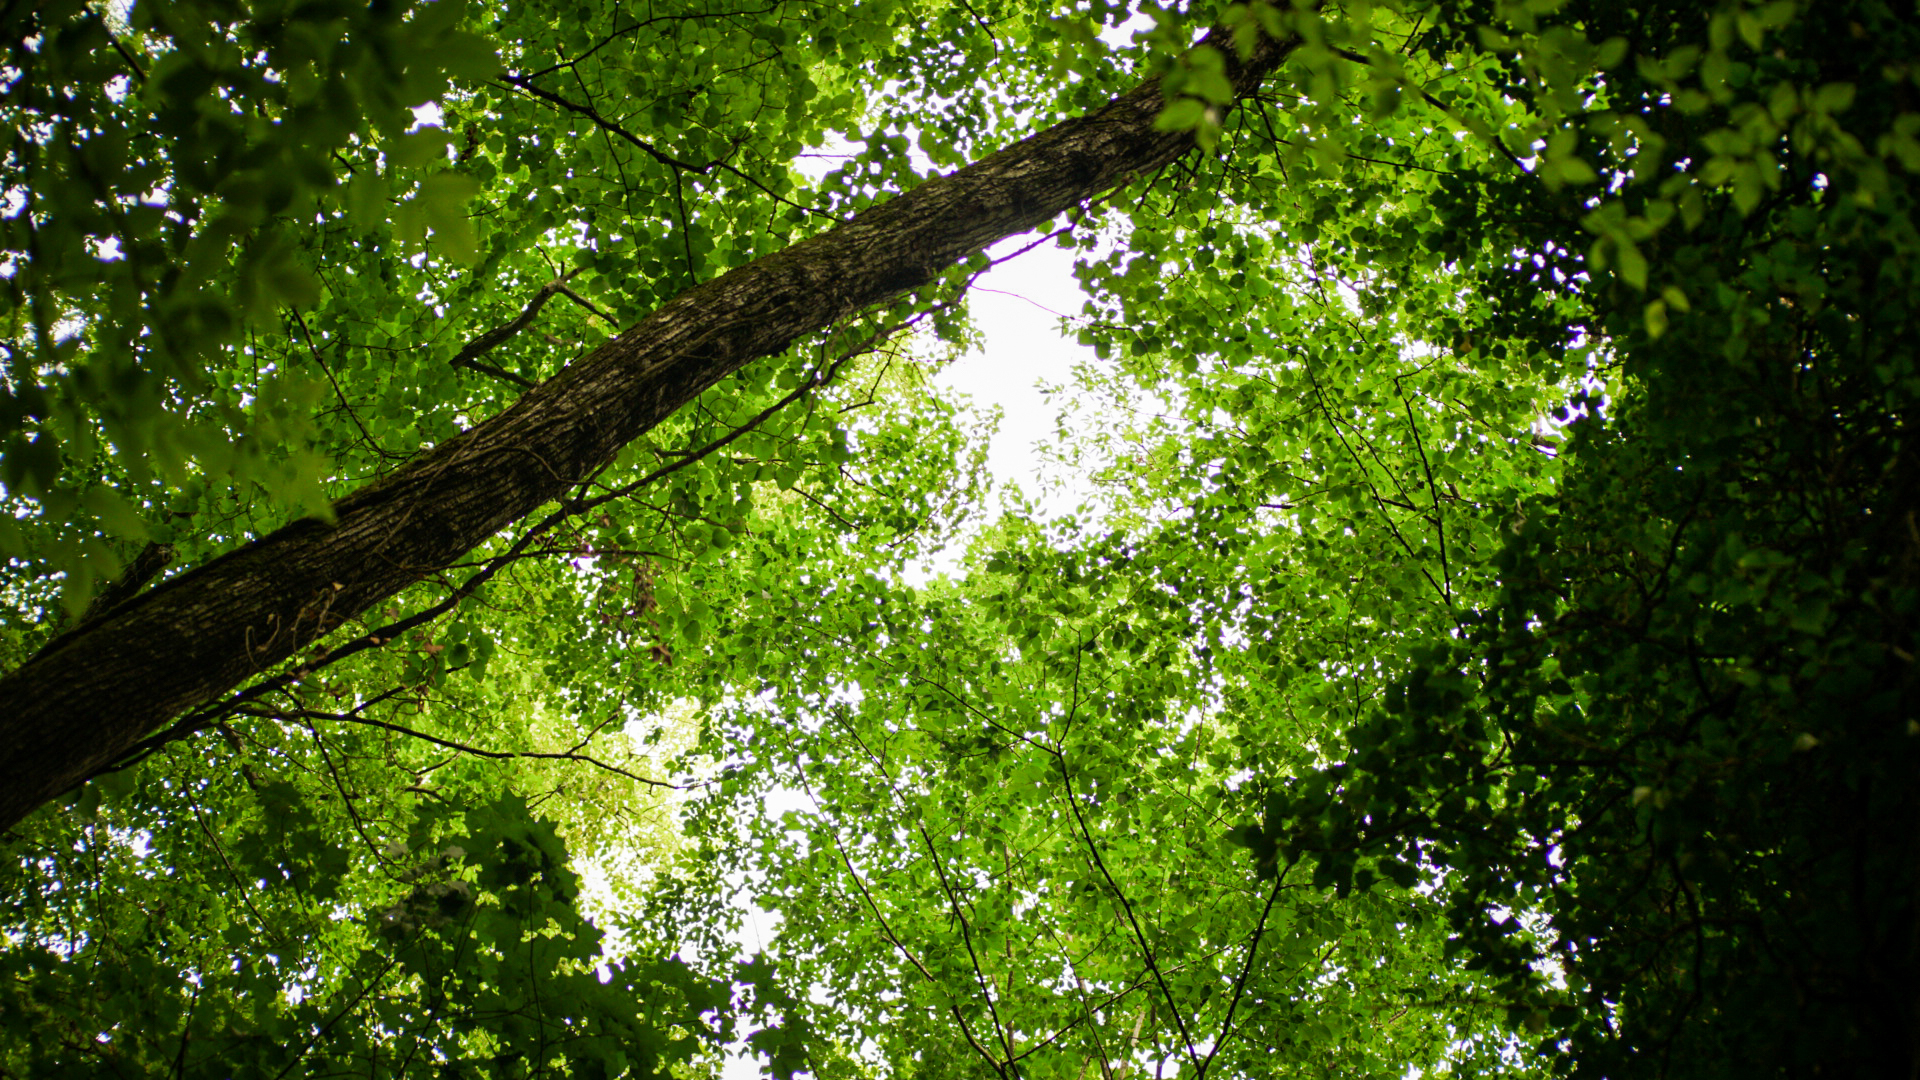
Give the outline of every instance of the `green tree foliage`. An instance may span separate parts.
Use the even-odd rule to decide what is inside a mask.
[[[1080,192],[1043,238],[1074,250],[1089,303],[1066,324],[1094,352],[1062,400],[1060,455],[1092,492],[1077,514],[1045,520],[988,490],[981,417],[929,376],[974,340],[964,292],[989,258],[966,255],[718,380],[541,509],[374,601],[344,583],[296,600],[306,645],[181,713],[7,831],[0,869],[0,1074],[26,1076],[711,1076],[742,1046],[776,1075],[1065,1077],[1910,1075],[1920,1065],[1915,664],[1920,462],[1912,445],[1920,20],[1893,2],[1498,0],[1084,6],[1024,2],[248,3],[19,4],[2,14],[0,167],[0,657],[11,678],[290,523],[322,536],[340,507],[402,489],[431,517],[435,453],[494,416],[530,415],[549,382],[664,305],[697,306],[837,228],[880,260],[903,218],[859,215],[977,161],[1003,200],[1043,199],[988,155],[1023,135],[1122,139],[1110,103],[1154,78],[1134,142],[1191,150]],[[761,955],[738,948],[748,903],[775,914]],[[14,776],[39,761],[1,715]],[[250,591],[232,618],[280,634]],[[74,715],[62,736],[85,746],[106,721]],[[132,642],[159,681],[170,642]]]

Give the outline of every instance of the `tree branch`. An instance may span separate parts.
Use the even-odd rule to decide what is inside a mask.
[[[1043,225],[1072,207],[1174,161],[1193,148],[1193,134],[1156,128],[1165,101],[1157,81],[1148,81],[1089,115],[1073,118],[859,214],[840,225],[693,287],[484,421],[333,504],[330,520],[304,519],[162,583],[0,680],[0,830],[88,775],[121,759],[150,732],[280,663],[369,608],[446,567],[606,467],[622,447],[752,360],[781,354],[795,341],[919,288],[996,241]],[[1264,41],[1243,61],[1225,29],[1214,31],[1236,97],[1249,95],[1290,53],[1294,41]]]
[[[680,172],[688,172],[705,176],[718,169],[740,178],[777,202],[808,214],[836,221],[841,220],[833,214],[789,200],[753,176],[723,160],[716,159],[700,165],[675,157],[649,141],[641,138],[602,114],[590,104],[577,102],[558,94],[531,85],[531,77],[504,75],[497,79],[557,108],[583,117],[608,134],[628,142],[659,163]]]
[[[543,285],[518,316],[506,323],[485,332],[473,339],[450,360],[450,365],[490,375],[513,383],[525,389],[531,389],[535,384],[530,380],[493,365],[481,362],[479,358],[514,337],[531,324],[549,299],[557,293],[564,293],[597,314],[602,314],[564,287],[566,278],[562,277]]]
[[[1276,874],[1276,880],[1256,924],[1241,973],[1236,980],[1222,1024],[1220,1035],[1216,1038],[1205,1059],[1196,1069],[1197,1080],[1204,1080],[1207,1070],[1232,1033],[1232,1024],[1237,1005],[1243,994],[1252,970],[1270,913],[1284,885],[1287,874],[1295,863],[1291,861]]]
[[[587,764],[649,786],[670,790],[691,790],[703,785],[693,784],[685,785],[644,777],[579,752],[495,751],[476,747],[423,732],[401,725],[357,715],[358,710],[345,713],[331,713],[307,709],[281,710],[253,708],[240,708],[236,713],[274,719],[325,720],[373,727],[404,735],[462,753],[495,760],[532,759],[573,761]]]

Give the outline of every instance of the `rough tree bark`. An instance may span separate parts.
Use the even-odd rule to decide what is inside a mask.
[[[1091,114],[1064,122],[856,216],[842,225],[691,289],[491,418],[337,503],[334,524],[302,520],[181,575],[98,618],[0,680],[0,830],[122,756],[168,720],[274,667],[359,612],[455,561],[518,519],[560,498],[634,439],[745,363],[782,352],[793,340],[922,284],[991,243],[1036,227],[1116,185],[1172,162],[1193,147],[1191,135],[1154,130],[1163,99],[1157,82],[1147,82]],[[1248,95],[1285,58],[1293,43],[1265,40],[1245,62],[1234,59],[1226,32],[1215,31],[1238,95]]]

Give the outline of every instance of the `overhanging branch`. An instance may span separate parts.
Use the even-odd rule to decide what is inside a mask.
[[[927,284],[949,268],[1001,239],[1031,230],[1098,195],[1172,162],[1193,148],[1192,134],[1157,129],[1164,95],[1149,81],[1087,116],[1070,119],[799,242],[692,288],[518,399],[504,411],[335,503],[332,521],[305,519],[158,585],[0,680],[0,829],[128,751],[154,730],[278,665],[364,610],[441,570],[605,467],[623,447],[749,361],[782,353],[794,341]],[[1288,54],[1293,42],[1265,40],[1244,61],[1236,56],[1227,31],[1215,31],[1237,97],[1249,94]]]

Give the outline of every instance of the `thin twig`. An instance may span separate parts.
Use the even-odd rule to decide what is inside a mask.
[[[335,1024],[360,1004],[400,961],[399,955],[395,955],[387,961],[386,965],[363,986],[358,994],[316,1030],[276,1076],[274,1080],[283,1080],[305,1057],[315,1044],[325,1037]]]
[[[973,944],[970,923],[961,909],[956,894],[948,880],[930,836],[923,825],[915,827],[927,848],[930,863],[949,901],[950,908],[959,923],[964,945],[977,981],[981,987],[989,1015],[1010,1064],[1014,1056],[1005,1026],[999,1017],[991,983],[984,974]],[[1000,1075],[1005,1076],[1007,1070],[988,1055],[987,1061]]]
[[[532,299],[514,319],[479,335],[460,350],[450,361],[450,365],[491,375],[514,383],[525,389],[531,389],[534,384],[531,380],[493,365],[480,362],[479,358],[518,334],[532,323],[548,300],[557,292],[563,292],[598,314],[602,314],[565,288],[566,277],[557,277],[540,288]]]
[[[340,401],[342,408],[360,431],[363,437],[376,454],[389,460],[397,460],[406,456],[387,451],[369,432],[346,396],[344,391],[319,352],[310,329],[297,309],[289,309],[303,333],[309,353],[325,375]]]
[[[273,719],[328,720],[374,727],[415,738],[463,753],[498,760],[521,758],[578,761],[650,786],[672,790],[690,790],[703,785],[680,785],[641,776],[598,760],[589,755],[570,752],[492,751],[446,739],[400,725],[350,713],[331,713],[309,709],[281,710],[254,708],[234,709],[237,714]]]
[[[1429,105],[1439,110],[1462,127],[1472,132],[1472,126],[1465,123],[1453,109],[1441,102],[1423,86],[1418,85],[1408,78],[1407,84],[1417,91]],[[1520,158],[1511,151],[1494,134],[1479,135],[1483,142],[1490,144],[1504,156],[1523,174],[1532,175],[1533,170],[1529,169]],[[1373,62],[1365,55],[1342,48],[1334,47],[1330,51],[1350,61],[1372,68]]]
[[[659,163],[673,169],[705,176],[718,169],[736,176],[760,190],[764,195],[792,208],[837,222],[842,220],[839,216],[789,200],[756,178],[727,162],[716,159],[703,165],[677,158],[604,116],[593,107],[531,85],[530,77],[498,76],[498,81],[522,91],[560,109],[582,116],[611,135],[619,137],[642,151]]]
[[[528,80],[538,78],[557,71],[574,67],[614,41],[659,22],[700,21],[710,19],[729,19],[773,13],[777,8],[777,4],[758,9],[728,12],[695,13],[656,15],[616,30],[591,48],[570,60],[565,60],[525,76]]]
[[[1087,841],[1094,864],[1120,903],[1146,964],[1168,1005],[1170,1014],[1183,1039],[1189,1060],[1199,1069],[1199,1059],[1183,1016],[1166,982],[1127,896],[1109,870],[1079,808],[1073,789],[1064,753],[1056,749],[1051,751],[1062,771],[1068,806]]]
[[[142,83],[146,82],[146,75],[135,58],[119,40],[109,30],[108,39],[113,48],[125,61],[138,81]]]
[[[1284,885],[1287,874],[1295,864],[1291,859],[1277,874],[1275,883],[1256,925],[1242,971],[1234,986],[1234,990],[1224,1017],[1220,1034],[1216,1039],[1205,1060],[1196,1069],[1197,1080],[1202,1080],[1215,1057],[1231,1035],[1234,1012],[1247,984],[1270,913]]]

